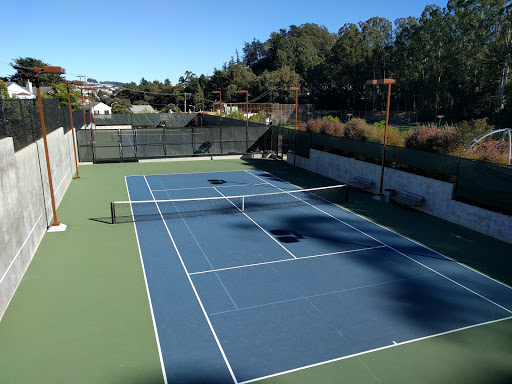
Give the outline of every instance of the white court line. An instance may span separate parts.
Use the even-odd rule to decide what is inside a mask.
[[[398,343],[394,342],[391,344],[386,346],[373,349],[333,359],[289,370],[270,375],[265,376],[241,382],[238,384],[246,384],[262,380],[287,374],[311,368],[316,367],[335,362],[383,350],[393,348],[411,343],[449,334],[477,327],[505,321],[512,319],[512,315],[510,317],[477,324],[456,329],[440,333],[406,341]]]
[[[155,203],[166,229],[169,236],[179,258],[183,268],[186,273],[187,277],[196,297],[209,326],[212,333],[221,353],[229,371],[233,380],[235,384],[238,384],[238,382],[228,360],[207,313],[197,291],[188,271],[173,237],[167,224],[163,216],[157,203]],[[155,199],[145,175],[144,179],[152,196],[155,202]]]
[[[299,261],[303,259],[307,259],[335,255],[348,253],[352,253],[369,250],[380,248],[387,248],[383,244],[382,246],[370,247],[359,249],[343,251],[330,253],[307,256],[271,261],[244,265],[231,267],[221,268],[212,270],[208,270],[190,273],[192,275],[203,274],[215,272],[228,270],[245,268],[263,265],[278,263],[294,261]]]
[[[180,173],[164,174],[157,174],[147,175],[149,176],[162,176],[183,175],[189,175],[204,174],[225,173],[229,173],[248,172],[245,170],[233,170],[231,171],[224,171],[204,172],[184,172]],[[128,175],[124,177],[145,177],[146,175]]]
[[[457,264],[474,272],[506,287],[507,288],[512,289],[512,287],[496,279],[491,277],[472,267],[464,264],[431,248],[415,240],[405,236],[398,232],[390,228],[384,226],[364,216],[358,214],[342,206],[333,203],[334,206],[360,218],[396,235],[405,239],[430,251]],[[294,186],[301,190],[300,187],[287,182],[280,178],[267,172],[264,172],[283,182]],[[247,172],[256,177],[258,177],[246,170],[243,172]]]
[[[54,191],[54,195],[55,197],[55,193],[60,189],[62,185],[65,180],[66,175],[70,172],[70,171],[69,167],[68,169],[64,176],[60,182],[57,187]],[[51,203],[51,197],[46,204],[45,207],[47,208]],[[49,191],[49,186],[48,188],[48,193]],[[62,197],[63,199],[63,196]]]
[[[219,190],[214,187],[213,189],[214,189],[221,195],[229,201],[233,205],[240,210],[241,213],[250,220],[257,226],[274,241],[280,246],[295,259],[297,258],[297,257],[276,239],[263,228],[243,211],[230,201],[229,199],[233,197],[229,196],[226,196],[222,194]]]
[[[365,235],[370,238],[386,246],[390,249],[431,271],[448,280],[466,290],[483,299],[512,314],[512,310],[509,309],[476,292],[460,283],[456,281],[428,266],[414,259],[402,252],[396,249],[380,240],[379,240],[359,229],[328,213],[317,207],[305,202],[307,204],[330,217]],[[261,180],[264,180],[254,174],[253,176]],[[283,191],[280,187],[274,186],[275,187]],[[250,172],[246,171],[250,174]],[[271,183],[268,184],[272,185]]]
[[[23,249],[26,244],[28,240],[32,235],[33,232],[43,215],[43,213],[41,213],[41,214],[30,231],[26,238],[14,257],[0,280],[0,284],[1,284],[16,260],[20,254],[22,249]]]
[[[136,222],[134,220],[134,227],[139,254],[142,268],[143,272],[144,280],[149,303],[151,316],[156,339],[157,346],[160,362],[165,384],[168,384],[162,352],[154,312],[151,296],[148,283],[147,278],[146,272],[138,235],[137,226]],[[127,180],[125,176],[125,182],[128,193],[129,200],[131,200],[130,193],[127,183]],[[133,211],[131,205],[130,206],[131,212],[133,217]]]
[[[164,187],[163,185],[164,189],[153,189],[154,192],[160,192],[188,190],[206,189],[219,188],[241,187],[251,186],[255,186],[268,185],[265,183],[258,183],[256,184],[250,184],[230,185],[219,185],[215,187],[211,186],[205,187],[201,187],[181,188],[165,189],[165,185]]]
[[[42,217],[43,213],[41,213],[41,214],[37,219],[35,223],[27,236],[21,246],[18,250],[15,256],[0,279],[0,284],[1,284],[7,275],[10,269],[20,254],[21,251],[24,247],[31,236],[39,221]],[[68,169],[61,181],[55,190],[54,193],[58,191],[62,185],[64,181],[66,176],[70,171],[70,169]],[[51,199],[49,199],[47,203],[45,205],[45,210],[51,203]]]

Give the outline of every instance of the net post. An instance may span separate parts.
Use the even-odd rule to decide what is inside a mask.
[[[242,212],[246,211],[245,210],[245,198],[246,197],[242,196]]]
[[[111,218],[112,224],[116,224],[116,219],[115,215],[114,202],[111,202],[110,207],[111,205]]]

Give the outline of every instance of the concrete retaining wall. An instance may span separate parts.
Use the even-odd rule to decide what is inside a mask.
[[[385,167],[383,189],[403,190],[423,196],[425,200],[422,206],[417,209],[446,220],[466,227],[512,244],[512,217],[460,202],[452,199],[454,184],[424,177]],[[369,190],[374,193],[378,193],[380,189],[381,166],[349,158],[311,149],[309,159],[297,156],[296,161],[297,166],[345,183],[355,176],[360,176],[374,181],[374,186]],[[287,163],[293,164],[294,154],[288,153]]]
[[[12,138],[0,139],[0,320],[3,315],[35,253],[53,217],[51,204],[44,146],[42,139],[15,153]],[[76,170],[74,155],[73,141],[71,132],[64,134],[64,129],[60,128],[47,136],[55,199],[57,206],[62,199],[69,185]]]

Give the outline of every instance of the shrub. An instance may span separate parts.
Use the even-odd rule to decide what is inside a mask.
[[[308,121],[307,126],[307,130],[314,133],[321,133],[322,124],[322,120],[318,119],[314,119],[316,120],[312,120]]]
[[[366,121],[362,119],[357,118],[353,118],[348,122],[346,123],[344,131],[344,136],[350,138],[358,140],[366,141],[370,141],[373,133],[371,127],[367,125]]]
[[[323,121],[336,122],[340,123],[340,119],[338,117],[334,117],[330,115],[322,117],[322,119]]]
[[[502,141],[494,140],[490,140],[488,141],[479,143],[467,152],[465,157],[471,158],[479,160],[497,163],[501,163],[508,164],[508,143]]]
[[[375,122],[371,128],[371,135],[369,141],[377,143],[383,143],[385,127],[385,121]],[[390,145],[402,147],[404,146],[404,141],[401,136],[398,128],[388,125],[387,144]]]
[[[410,131],[405,141],[405,147],[407,148],[443,154],[450,154],[457,151],[463,144],[464,139],[462,133],[455,128],[447,126],[440,128],[435,125],[434,124],[420,126]]]
[[[488,124],[488,118],[484,118],[482,119],[470,120],[469,122],[465,120],[456,124],[457,129],[463,136],[465,143],[469,143],[472,139],[486,132],[493,130],[494,126]]]
[[[339,122],[339,119],[335,118],[331,119],[320,119],[310,120],[307,124],[307,131],[315,133],[319,133],[332,135],[337,136],[343,136],[344,129],[342,123]]]
[[[246,116],[244,111],[239,109],[235,110],[225,116],[228,118],[230,118],[240,120],[246,120]]]

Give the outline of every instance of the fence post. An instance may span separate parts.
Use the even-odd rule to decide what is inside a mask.
[[[2,96],[0,92],[0,109],[2,116],[2,120],[4,129],[3,129],[5,136],[8,136],[8,131],[5,117],[5,113]]]
[[[19,102],[20,114],[21,123],[25,139],[25,144],[23,145],[28,145],[29,141],[27,129],[24,118],[23,113],[23,109],[22,100],[20,99],[17,101]]]
[[[461,156],[458,156],[457,160],[456,177],[455,183],[452,194],[452,200],[456,200],[458,186],[459,180],[460,166],[461,160]]]

